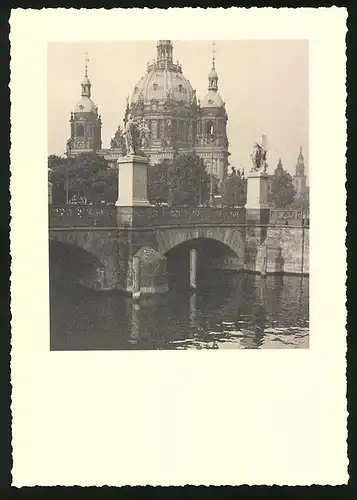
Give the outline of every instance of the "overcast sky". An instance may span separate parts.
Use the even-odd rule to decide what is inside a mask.
[[[280,156],[284,166],[290,173],[294,172],[297,157],[301,144],[305,158],[305,164],[308,169],[309,137],[309,81],[308,40],[248,40],[220,41],[216,40],[216,67],[219,78],[219,92],[226,103],[228,118],[228,139],[230,143],[230,164],[239,168],[243,166],[248,170],[251,166],[250,156],[254,142],[260,140],[262,134],[267,134],[269,172],[273,172]],[[48,45],[48,144],[49,154],[63,155],[69,134],[69,115],[82,94],[80,85],[84,72],[84,55],[87,51],[89,59],[88,72],[92,85],[92,98],[98,107],[103,120],[102,133],[103,148],[109,148],[110,140],[123,118],[126,96],[130,95],[136,83],[146,71],[146,63],[156,58],[156,41],[139,42],[67,43],[52,43]],[[174,60],[179,60],[182,65],[184,75],[196,90],[198,98],[202,100],[208,88],[208,76],[212,60],[212,40],[202,41],[174,41]]]

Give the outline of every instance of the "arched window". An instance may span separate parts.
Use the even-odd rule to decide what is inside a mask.
[[[80,138],[84,137],[84,125],[80,124],[77,124],[76,129],[76,133],[77,137],[82,137]]]
[[[206,122],[206,134],[210,136],[212,136],[214,133],[214,125],[213,121],[210,120]]]
[[[157,122],[154,120],[152,120],[151,125],[151,134],[153,139],[156,139],[157,137]]]

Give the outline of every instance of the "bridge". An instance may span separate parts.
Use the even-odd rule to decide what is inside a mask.
[[[236,208],[192,207],[181,206],[177,207],[85,205],[49,205],[49,224],[50,260],[61,268],[61,272],[66,270],[83,285],[98,290],[108,290],[119,289],[133,294],[163,292],[168,289],[168,271],[175,270],[187,264],[189,271],[189,281],[192,288],[197,287],[197,269],[201,268],[270,273],[285,273],[308,274],[309,270],[308,252],[309,246],[309,214],[301,210],[259,210],[259,216],[243,207]]]

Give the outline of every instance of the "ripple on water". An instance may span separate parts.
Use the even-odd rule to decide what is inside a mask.
[[[166,294],[137,302],[133,304],[132,300],[117,295],[92,293],[79,287],[68,286],[51,288],[51,350],[119,349],[174,349],[179,350],[198,349],[274,349],[309,348],[309,309],[308,278],[285,276],[276,284],[271,276],[263,280],[255,276],[245,276],[241,274],[229,274],[225,277],[224,286],[218,283],[216,287],[202,290],[193,295],[189,292],[172,290]]]

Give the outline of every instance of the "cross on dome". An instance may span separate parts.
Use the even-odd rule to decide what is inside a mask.
[[[88,54],[89,53],[85,52],[85,74],[86,78],[88,76],[87,71],[88,73],[88,64],[86,63],[90,62],[89,57],[88,59]]]
[[[216,43],[214,40],[212,43],[212,68],[214,71],[215,67],[215,61],[216,47]]]

